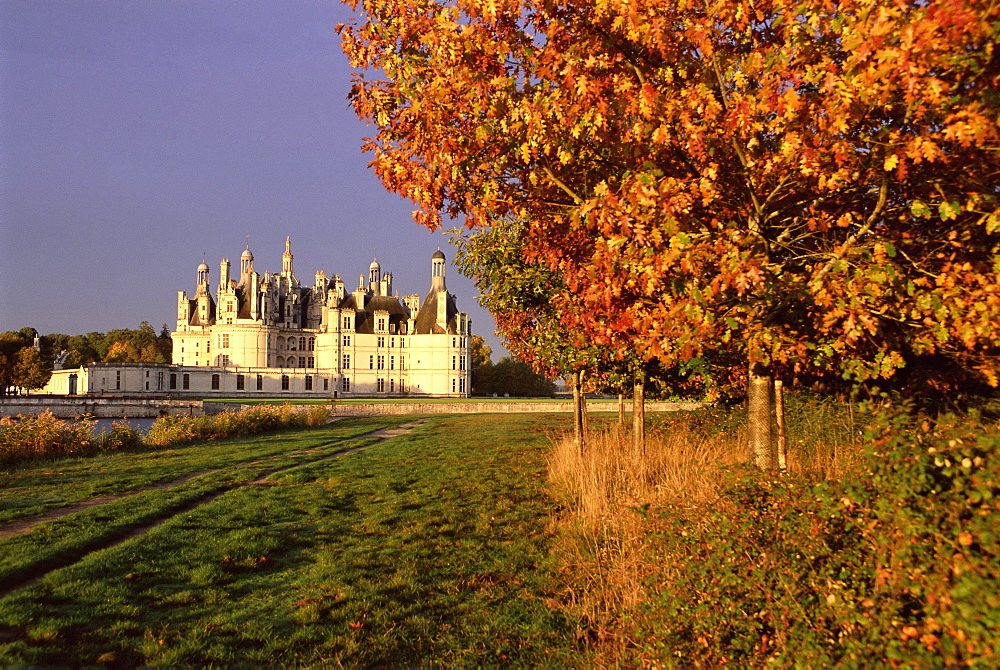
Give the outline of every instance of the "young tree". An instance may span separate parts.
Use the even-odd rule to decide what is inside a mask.
[[[13,374],[13,385],[29,391],[43,388],[51,378],[52,372],[52,365],[42,357],[40,353],[32,346],[26,346],[17,351]]]
[[[902,369],[912,390],[945,389],[973,380],[997,386],[1000,361],[995,325],[1000,317],[998,180],[999,174],[997,8],[976,0],[902,0],[888,6],[871,0],[791,0],[664,3],[652,0],[501,0],[489,2],[364,1],[367,22],[343,29],[344,47],[356,67],[385,72],[385,80],[357,79],[352,95],[358,113],[379,127],[368,147],[383,183],[417,202],[416,221],[434,227],[446,216],[464,216],[471,227],[515,219],[528,222],[526,256],[560,272],[568,291],[552,301],[562,323],[594,344],[615,348],[631,342],[642,359],[657,359],[666,367],[696,364],[730,386],[751,380],[750,389],[769,389],[772,375],[865,381],[893,378]],[[769,399],[754,397],[760,435],[769,435]],[[761,440],[756,460],[770,468],[774,456]]]

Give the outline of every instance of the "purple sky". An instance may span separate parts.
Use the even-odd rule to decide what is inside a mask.
[[[358,120],[347,102],[351,74],[333,28],[351,17],[349,8],[329,0],[0,0],[0,332],[32,325],[41,332],[78,333],[137,327],[142,320],[174,328],[177,290],[194,291],[197,266],[204,258],[211,268],[214,289],[221,257],[237,263],[248,237],[258,271],[279,271],[285,235],[291,235],[296,275],[310,285],[316,269],[339,275],[353,288],[375,254],[400,294],[425,293],[430,286],[430,256],[439,246],[451,259],[455,255],[445,236],[417,226],[410,218],[411,203],[385,191],[367,165],[361,138],[374,132]],[[499,358],[501,353],[492,317],[475,303],[472,282],[450,267],[447,284]]]

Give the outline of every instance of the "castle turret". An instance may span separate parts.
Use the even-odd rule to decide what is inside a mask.
[[[247,275],[253,272],[253,265],[254,257],[247,244],[245,251],[241,254],[241,275]]]
[[[432,256],[432,278],[431,291],[446,291],[445,273],[446,257],[439,248]]]
[[[198,293],[204,292],[208,294],[209,288],[210,274],[208,265],[203,262],[197,267],[197,289]]]
[[[380,265],[376,259],[369,265],[369,290],[373,292],[376,295],[380,295],[381,270]]]

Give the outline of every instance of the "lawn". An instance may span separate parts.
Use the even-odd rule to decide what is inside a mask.
[[[203,470],[215,470],[175,487],[144,492],[49,523],[92,528],[118,521],[148,508],[167,520],[132,539],[93,551],[108,539],[91,539],[68,564],[0,600],[0,665],[259,665],[567,665],[586,664],[574,641],[574,626],[554,604],[556,582],[550,552],[553,535],[548,523],[554,504],[545,489],[545,457],[550,447],[547,432],[569,418],[549,415],[438,416],[430,417],[414,432],[331,459],[315,460],[364,441],[359,435],[387,423],[386,419],[346,420],[321,428],[216,445],[203,445],[125,456],[118,462],[73,460],[9,473],[25,489],[37,481],[39,497],[74,499],[123,491]],[[38,532],[0,539],[0,554],[11,555],[18,542],[47,533]],[[65,488],[47,479],[43,472],[63,472]],[[265,485],[237,485],[268,471]]]

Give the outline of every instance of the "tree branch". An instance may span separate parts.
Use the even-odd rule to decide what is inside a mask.
[[[880,189],[878,202],[866,221],[856,232],[850,235],[841,248],[817,273],[810,281],[811,285],[818,284],[847,253],[860,237],[868,233],[871,229],[881,213],[887,200],[888,186],[888,177],[884,175]]]
[[[582,197],[581,197],[566,184],[555,175],[550,168],[546,166],[542,166],[542,169],[552,182],[572,198],[576,205],[581,205],[584,201]]]

